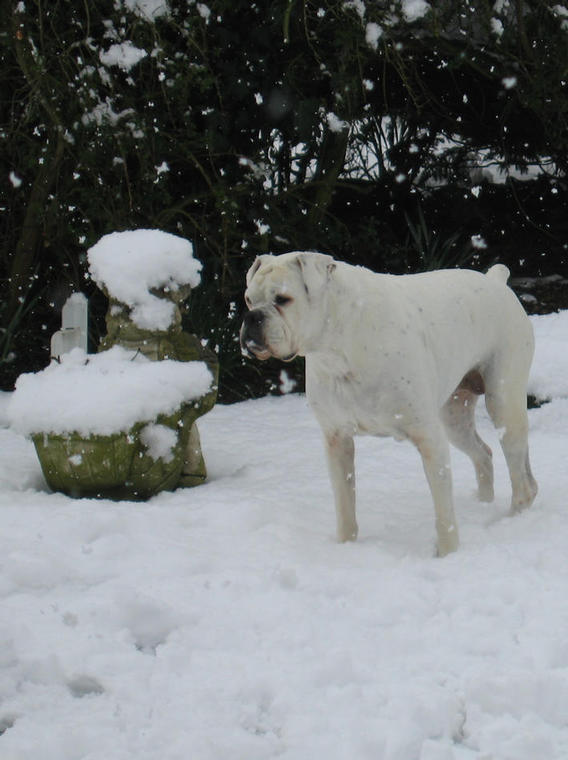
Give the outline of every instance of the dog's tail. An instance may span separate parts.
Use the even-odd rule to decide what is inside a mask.
[[[510,271],[505,265],[501,264],[495,264],[494,266],[490,267],[485,276],[498,281],[506,285],[510,275]]]

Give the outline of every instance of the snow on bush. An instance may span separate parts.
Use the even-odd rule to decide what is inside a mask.
[[[155,295],[150,290],[163,289],[177,291],[180,286],[189,285],[192,289],[200,284],[201,263],[193,257],[193,247],[190,242],[180,237],[158,230],[140,230],[117,232],[106,235],[88,251],[89,269],[92,278],[99,286],[103,286],[114,299],[128,305],[131,309],[131,318],[141,329],[166,330],[170,327],[174,313],[174,304]]]
[[[424,0],[403,0],[402,7],[403,13],[407,22],[411,23],[424,16],[430,9],[429,3]]]
[[[61,363],[54,362],[41,372],[34,374],[23,374],[18,378],[15,391],[8,405],[7,416],[12,428],[25,435],[42,432],[59,433],[76,432],[85,436],[93,434],[108,435],[128,430],[137,422],[154,421],[159,414],[173,414],[182,403],[196,400],[210,390],[212,379],[210,371],[203,362],[150,361],[145,357],[115,345],[109,351],[88,355],[80,349],[75,349],[61,357]]]
[[[349,129],[349,124],[341,119],[333,112],[329,112],[326,116],[327,121],[329,129],[334,133],[338,133]]]
[[[164,0],[124,0],[124,5],[131,11],[147,21],[152,21],[159,17],[167,14],[168,12],[167,2]]]
[[[383,31],[379,25],[373,22],[366,24],[365,34],[365,38],[367,43],[372,49],[377,50],[378,48],[378,43],[383,34]]]
[[[146,51],[136,47],[131,41],[126,41],[119,44],[114,44],[106,51],[100,51],[99,56],[102,63],[107,66],[117,66],[124,71],[130,71],[137,63],[148,55]]]

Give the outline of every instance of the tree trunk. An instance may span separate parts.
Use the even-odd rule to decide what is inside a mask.
[[[9,281],[9,317],[13,314],[28,290],[36,267],[36,262],[41,244],[41,234],[43,213],[47,204],[50,191],[54,183],[59,165],[63,157],[64,147],[63,137],[59,134],[56,138],[56,147],[50,159],[46,156],[43,164],[39,168],[32,185],[21,231],[14,253],[10,268]]]
[[[9,271],[8,302],[8,319],[14,314],[25,297],[35,271],[38,254],[41,244],[42,218],[64,154],[63,126],[56,110],[44,95],[42,63],[38,54],[34,56],[31,46],[22,29],[20,13],[13,13],[13,31],[16,59],[28,85],[30,101],[36,97],[40,107],[45,112],[50,134],[45,151],[39,160],[37,172],[32,183],[21,232],[14,251]]]
[[[309,213],[309,222],[316,227],[320,224],[324,217],[330,204],[339,175],[344,166],[349,136],[349,129],[344,129],[338,132],[327,128],[321,147],[314,183],[315,187],[315,195],[312,208]]]

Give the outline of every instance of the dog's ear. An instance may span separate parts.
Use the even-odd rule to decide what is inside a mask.
[[[312,274],[317,274],[324,282],[328,281],[336,267],[336,263],[331,255],[314,252],[303,252],[298,254],[296,261],[301,270],[304,277],[304,281],[307,291],[310,279],[312,279]]]
[[[268,254],[264,254],[256,257],[256,258],[252,265],[249,269],[246,276],[246,284],[248,288],[252,279],[262,264],[263,260],[269,256]]]

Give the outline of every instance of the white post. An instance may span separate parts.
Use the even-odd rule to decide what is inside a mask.
[[[58,357],[62,354],[67,353],[77,346],[87,353],[88,323],[88,302],[86,296],[82,293],[73,293],[67,300],[62,310],[62,329],[53,334],[51,341],[51,357]]]

